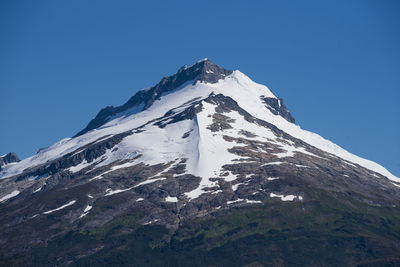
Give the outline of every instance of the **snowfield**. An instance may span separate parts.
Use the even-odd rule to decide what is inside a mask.
[[[104,125],[83,135],[73,138],[66,138],[32,156],[17,163],[7,165],[0,172],[0,179],[2,179],[22,173],[24,169],[50,161],[74,151],[78,152],[80,148],[106,135],[112,136],[141,126],[152,120],[163,117],[165,113],[173,109],[177,112],[183,110],[191,103],[207,97],[212,93],[225,95],[235,100],[239,105],[253,116],[262,120],[269,122],[288,134],[330,154],[366,168],[382,175],[395,182],[400,182],[400,179],[375,162],[358,157],[319,135],[302,129],[297,125],[289,122],[282,117],[271,113],[260,98],[265,97],[277,98],[266,86],[254,82],[248,77],[239,71],[234,70],[232,74],[214,84],[204,83],[191,81],[172,91],[165,94],[146,110],[139,112],[141,107],[135,107],[117,117],[113,117]],[[122,168],[130,167],[140,162],[147,164],[156,164],[174,161],[178,158],[187,158],[187,163],[186,173],[202,177],[199,188],[185,194],[191,199],[195,198],[202,194],[205,187],[211,187],[216,184],[208,179],[221,173],[221,169],[224,164],[230,163],[239,157],[226,151],[235,144],[223,140],[222,134],[212,132],[206,127],[212,123],[210,115],[215,112],[215,105],[202,101],[203,109],[197,114],[193,120],[185,120],[170,124],[163,128],[147,123],[142,132],[127,136],[117,146],[119,150],[113,151],[109,150],[102,157],[90,163],[84,161],[68,170],[72,172],[77,172],[90,165],[97,166],[104,166],[118,160],[131,159],[140,154],[140,158],[124,164],[115,166],[103,174]],[[237,112],[231,112],[228,116],[234,119],[233,128],[223,133],[235,137],[239,136],[238,129],[247,129],[256,134],[255,140],[277,142],[273,132],[245,121]],[[280,158],[291,157],[296,153],[303,153],[318,157],[304,149],[281,143],[280,147],[287,152],[277,154]],[[131,188],[105,192],[107,196],[129,190]],[[2,197],[1,202],[18,194],[14,192]],[[156,178],[135,186],[158,181],[164,178]],[[191,132],[187,138],[182,138],[182,133]],[[231,180],[237,179],[233,174],[225,178]],[[289,197],[274,195],[285,201]],[[282,164],[281,161],[273,164]],[[99,175],[96,179],[102,179]]]

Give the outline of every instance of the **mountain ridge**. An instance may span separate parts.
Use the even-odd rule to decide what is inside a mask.
[[[186,82],[191,81],[195,84],[197,82],[214,83],[232,73],[232,71],[224,69],[210,61],[208,58],[201,60],[190,66],[185,65],[180,68],[177,73],[163,78],[158,84],[152,87],[145,89],[139,91],[124,104],[118,107],[108,106],[100,111],[96,116],[84,129],[77,133],[74,137],[81,135],[106,123],[109,118],[124,112],[131,108],[136,107],[136,109],[130,113],[132,114],[147,109],[158,98],[164,93],[166,93],[181,86]]]
[[[129,130],[133,118],[137,118],[136,114],[149,114],[154,103],[170,107],[161,110],[157,117],[161,116],[170,109],[174,108],[174,104],[167,103],[164,99],[171,99],[172,103],[176,103],[183,106],[184,102],[176,99],[181,97],[187,101],[197,97],[204,98],[212,92],[219,92],[228,96],[241,99],[240,105],[251,111],[252,114],[258,117],[270,122],[289,134],[317,147],[346,159],[380,173],[392,180],[396,181],[399,179],[393,175],[381,166],[373,162],[358,157],[342,149],[331,142],[315,134],[301,129],[294,124],[294,118],[283,104],[282,100],[276,97],[267,87],[255,83],[239,71],[233,71],[229,76],[224,76],[226,72],[230,72],[212,63],[209,59],[204,59],[188,67],[186,66],[181,67],[177,73],[161,80],[164,81],[178,81],[179,86],[175,88],[170,86],[164,87],[160,85],[165,84],[169,84],[169,82],[160,83],[149,89],[140,91],[132,97],[123,106],[102,109],[96,117],[89,123],[87,127],[71,139],[66,139],[60,142],[70,143],[74,140],[79,143],[87,139],[76,139],[91,131],[106,131],[103,129],[113,127],[116,129],[120,128],[118,124],[124,124],[127,126],[123,129]],[[213,82],[203,82],[198,80],[199,71],[205,73],[212,68],[218,70],[216,76],[210,76]],[[34,157],[38,158],[50,149],[49,148],[42,151]],[[5,176],[6,169],[0,172],[0,178]],[[183,72],[184,74],[185,79],[177,79]],[[146,93],[150,96],[145,99],[142,95]],[[126,105],[133,102],[137,106]],[[97,128],[90,130],[88,129],[98,125]],[[192,77],[194,80],[187,80],[187,77]],[[111,130],[109,134],[115,134],[115,131]],[[12,169],[16,170],[18,166],[12,166]],[[169,98],[170,93],[176,97]],[[226,77],[223,80],[219,75]],[[94,137],[89,139],[95,141]],[[154,116],[148,119],[153,120]],[[72,144],[75,148],[77,144]],[[94,136],[100,136],[100,134]]]
[[[165,78],[165,83],[177,86],[154,86],[148,98],[140,98],[143,110],[125,110],[103,118],[100,126],[72,138],[66,138],[20,162],[6,165],[0,172],[0,223],[5,226],[0,229],[0,256],[12,264],[19,260],[32,264],[31,253],[36,256],[45,255],[39,262],[53,262],[48,258],[54,257],[62,265],[79,262],[84,265],[89,262],[101,265],[100,259],[129,263],[117,258],[120,252],[127,250],[126,259],[130,259],[128,247],[141,248],[145,256],[162,261],[180,251],[196,251],[205,256],[210,250],[243,255],[231,247],[239,246],[250,255],[259,255],[250,261],[238,256],[244,265],[260,261],[267,262],[253,245],[263,243],[263,248],[275,247],[284,254],[274,255],[284,262],[291,262],[282,251],[291,244],[280,240],[300,240],[307,252],[305,259],[316,264],[311,252],[319,247],[328,246],[332,252],[340,244],[353,253],[325,254],[326,260],[336,262],[339,254],[347,263],[357,261],[357,254],[369,259],[382,261],[385,255],[392,255],[394,263],[400,260],[394,256],[400,249],[396,244],[400,237],[399,213],[400,181],[381,166],[352,154],[316,134],[301,129],[280,99],[265,86],[254,82],[244,74],[236,70],[220,79],[201,76],[196,70],[196,64],[210,64],[208,59],[177,71],[192,79]],[[206,261],[188,252],[188,259],[193,257],[200,265]],[[304,254],[292,247],[292,256]],[[66,246],[61,252],[58,245]],[[214,254],[214,259],[222,260]]]

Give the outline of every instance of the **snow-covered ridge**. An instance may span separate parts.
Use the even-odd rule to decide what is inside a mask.
[[[279,115],[275,115],[270,112],[260,98],[265,97],[277,98],[266,86],[256,83],[244,74],[237,70],[215,83],[208,83],[198,82],[194,84],[189,81],[177,90],[170,91],[157,100],[148,108],[140,112],[131,114],[127,113],[108,122],[100,127],[75,138],[66,138],[33,156],[22,161],[5,167],[0,173],[0,178],[5,178],[22,173],[24,169],[38,165],[75,151],[88,144],[106,135],[112,136],[141,126],[152,120],[162,117],[167,112],[178,107],[184,107],[184,104],[194,99],[204,99],[212,93],[225,95],[235,100],[239,106],[255,117],[270,123],[292,136],[326,152],[381,174],[394,181],[400,180],[383,167],[376,163],[354,155],[316,134],[302,129],[298,126],[289,122]],[[102,166],[119,160],[132,158],[139,154],[143,156],[137,161],[149,164],[165,163],[178,158],[188,158],[187,165],[188,173],[204,176],[212,176],[218,167],[204,168],[201,158],[208,151],[213,151],[224,154],[226,149],[223,142],[208,142],[213,138],[207,135],[205,128],[209,122],[207,118],[213,108],[209,105],[204,105],[204,113],[197,114],[200,120],[187,120],[172,124],[165,128],[161,128],[151,125],[145,127],[143,133],[132,136],[128,136],[119,144],[116,152],[107,151],[105,160],[101,162]],[[191,131],[189,138],[183,140],[180,134],[182,130]],[[82,165],[70,169],[76,172],[87,165],[83,162]],[[230,162],[235,156],[224,158]],[[196,195],[200,192],[191,192]],[[210,177],[201,177],[206,179]]]

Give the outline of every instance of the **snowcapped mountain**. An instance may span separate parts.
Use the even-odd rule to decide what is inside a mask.
[[[104,108],[84,129],[71,138],[66,138],[22,161],[0,165],[0,200],[4,214],[2,221],[6,226],[0,241],[1,246],[12,241],[3,256],[8,257],[21,252],[20,245],[26,237],[13,235],[24,227],[28,229],[37,225],[49,227],[29,235],[29,245],[36,246],[77,229],[98,229],[133,210],[147,210],[135,219],[137,225],[163,225],[176,232],[187,222],[203,217],[208,218],[219,212],[229,212],[235,207],[247,207],[268,206],[277,201],[305,207],[329,195],[336,201],[355,201],[374,207],[396,208],[400,199],[400,180],[378,164],[352,154],[320,136],[299,127],[281,99],[274,95],[266,86],[258,84],[239,71],[226,70],[206,59],[180,68],[176,74],[164,78],[155,86],[138,92],[121,106]],[[95,246],[89,246],[85,257],[96,252]]]
[[[105,156],[89,162],[79,162],[80,166],[74,165],[70,167],[73,172],[89,166],[94,167],[110,164],[118,160],[131,159],[141,155],[137,161],[149,164],[165,163],[178,158],[187,158],[187,172],[195,175],[211,177],[213,173],[221,170],[222,165],[230,163],[231,157],[225,146],[230,147],[229,142],[222,140],[214,145],[222,150],[215,152],[206,140],[213,131],[206,131],[207,127],[212,124],[209,117],[216,113],[214,109],[218,106],[210,101],[216,94],[235,101],[239,108],[243,108],[253,117],[272,124],[282,131],[306,143],[332,155],[364,167],[395,181],[399,179],[377,164],[354,155],[316,134],[303,130],[298,126],[294,124],[294,120],[290,113],[283,104],[282,99],[277,98],[267,87],[256,83],[239,71],[228,71],[205,59],[189,67],[185,66],[180,69],[177,74],[163,78],[160,83],[151,88],[139,91],[124,105],[117,107],[106,107],[81,131],[73,138],[64,139],[49,148],[41,150],[38,154],[19,163],[8,167],[1,172],[0,177],[4,178],[21,173],[25,170],[58,158],[72,152],[77,153],[87,145],[104,139],[108,140],[120,134],[128,136],[123,138],[122,142],[115,145],[113,153],[110,149],[106,151]],[[266,135],[276,142],[276,136],[270,135],[271,131],[257,125],[254,131],[260,136],[259,141],[268,140]],[[232,132],[237,136],[238,131],[247,129],[252,123],[244,123],[238,125],[234,123]],[[214,166],[216,161],[209,159],[213,154],[220,155],[227,154],[227,159],[221,159],[220,166]],[[282,149],[287,151],[296,151],[302,153],[294,146],[288,148],[286,143],[281,143]],[[202,150],[207,151],[214,151],[203,157],[198,157]],[[186,133],[189,138],[186,143],[179,140]],[[201,172],[194,166],[197,164],[204,165]],[[237,111],[230,115],[242,117]],[[191,147],[193,143],[201,143],[201,146]],[[230,131],[222,133],[230,135]]]

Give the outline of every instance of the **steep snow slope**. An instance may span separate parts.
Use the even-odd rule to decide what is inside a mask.
[[[314,133],[302,129],[298,126],[271,112],[261,99],[266,97],[277,98],[266,86],[255,83],[248,77],[239,71],[233,71],[230,75],[216,83],[209,83],[191,80],[171,91],[165,93],[148,108],[140,112],[140,107],[135,107],[117,117],[113,117],[105,124],[100,127],[75,138],[66,138],[33,156],[18,163],[7,165],[0,173],[0,178],[4,178],[19,174],[25,169],[41,164],[74,151],[79,152],[80,148],[105,136],[111,136],[140,127],[151,121],[164,116],[168,111],[173,110],[176,114],[195,102],[205,98],[212,93],[228,96],[235,100],[239,106],[255,117],[271,123],[288,134],[324,151],[381,174],[394,181],[400,180],[377,163],[364,159],[350,153],[331,142]],[[80,166],[73,167],[69,171],[76,171],[86,166],[94,164],[98,166],[106,165],[120,159],[132,159],[139,154],[143,155],[137,161],[149,164],[165,163],[181,158],[187,158],[187,172],[202,177],[202,183],[198,190],[206,186],[212,185],[208,178],[218,173],[222,165],[229,163],[237,157],[226,150],[233,145],[216,135],[211,135],[206,129],[211,122],[209,117],[213,110],[212,104],[203,103],[203,110],[192,120],[185,120],[172,124],[168,124],[164,129],[148,123],[140,133],[125,137],[122,142],[118,144],[116,151],[107,151],[106,155],[90,163],[82,162]],[[274,136],[265,129],[257,135],[273,140]],[[188,138],[182,139],[182,133],[191,132]],[[188,197],[195,197],[199,192],[191,192]]]

